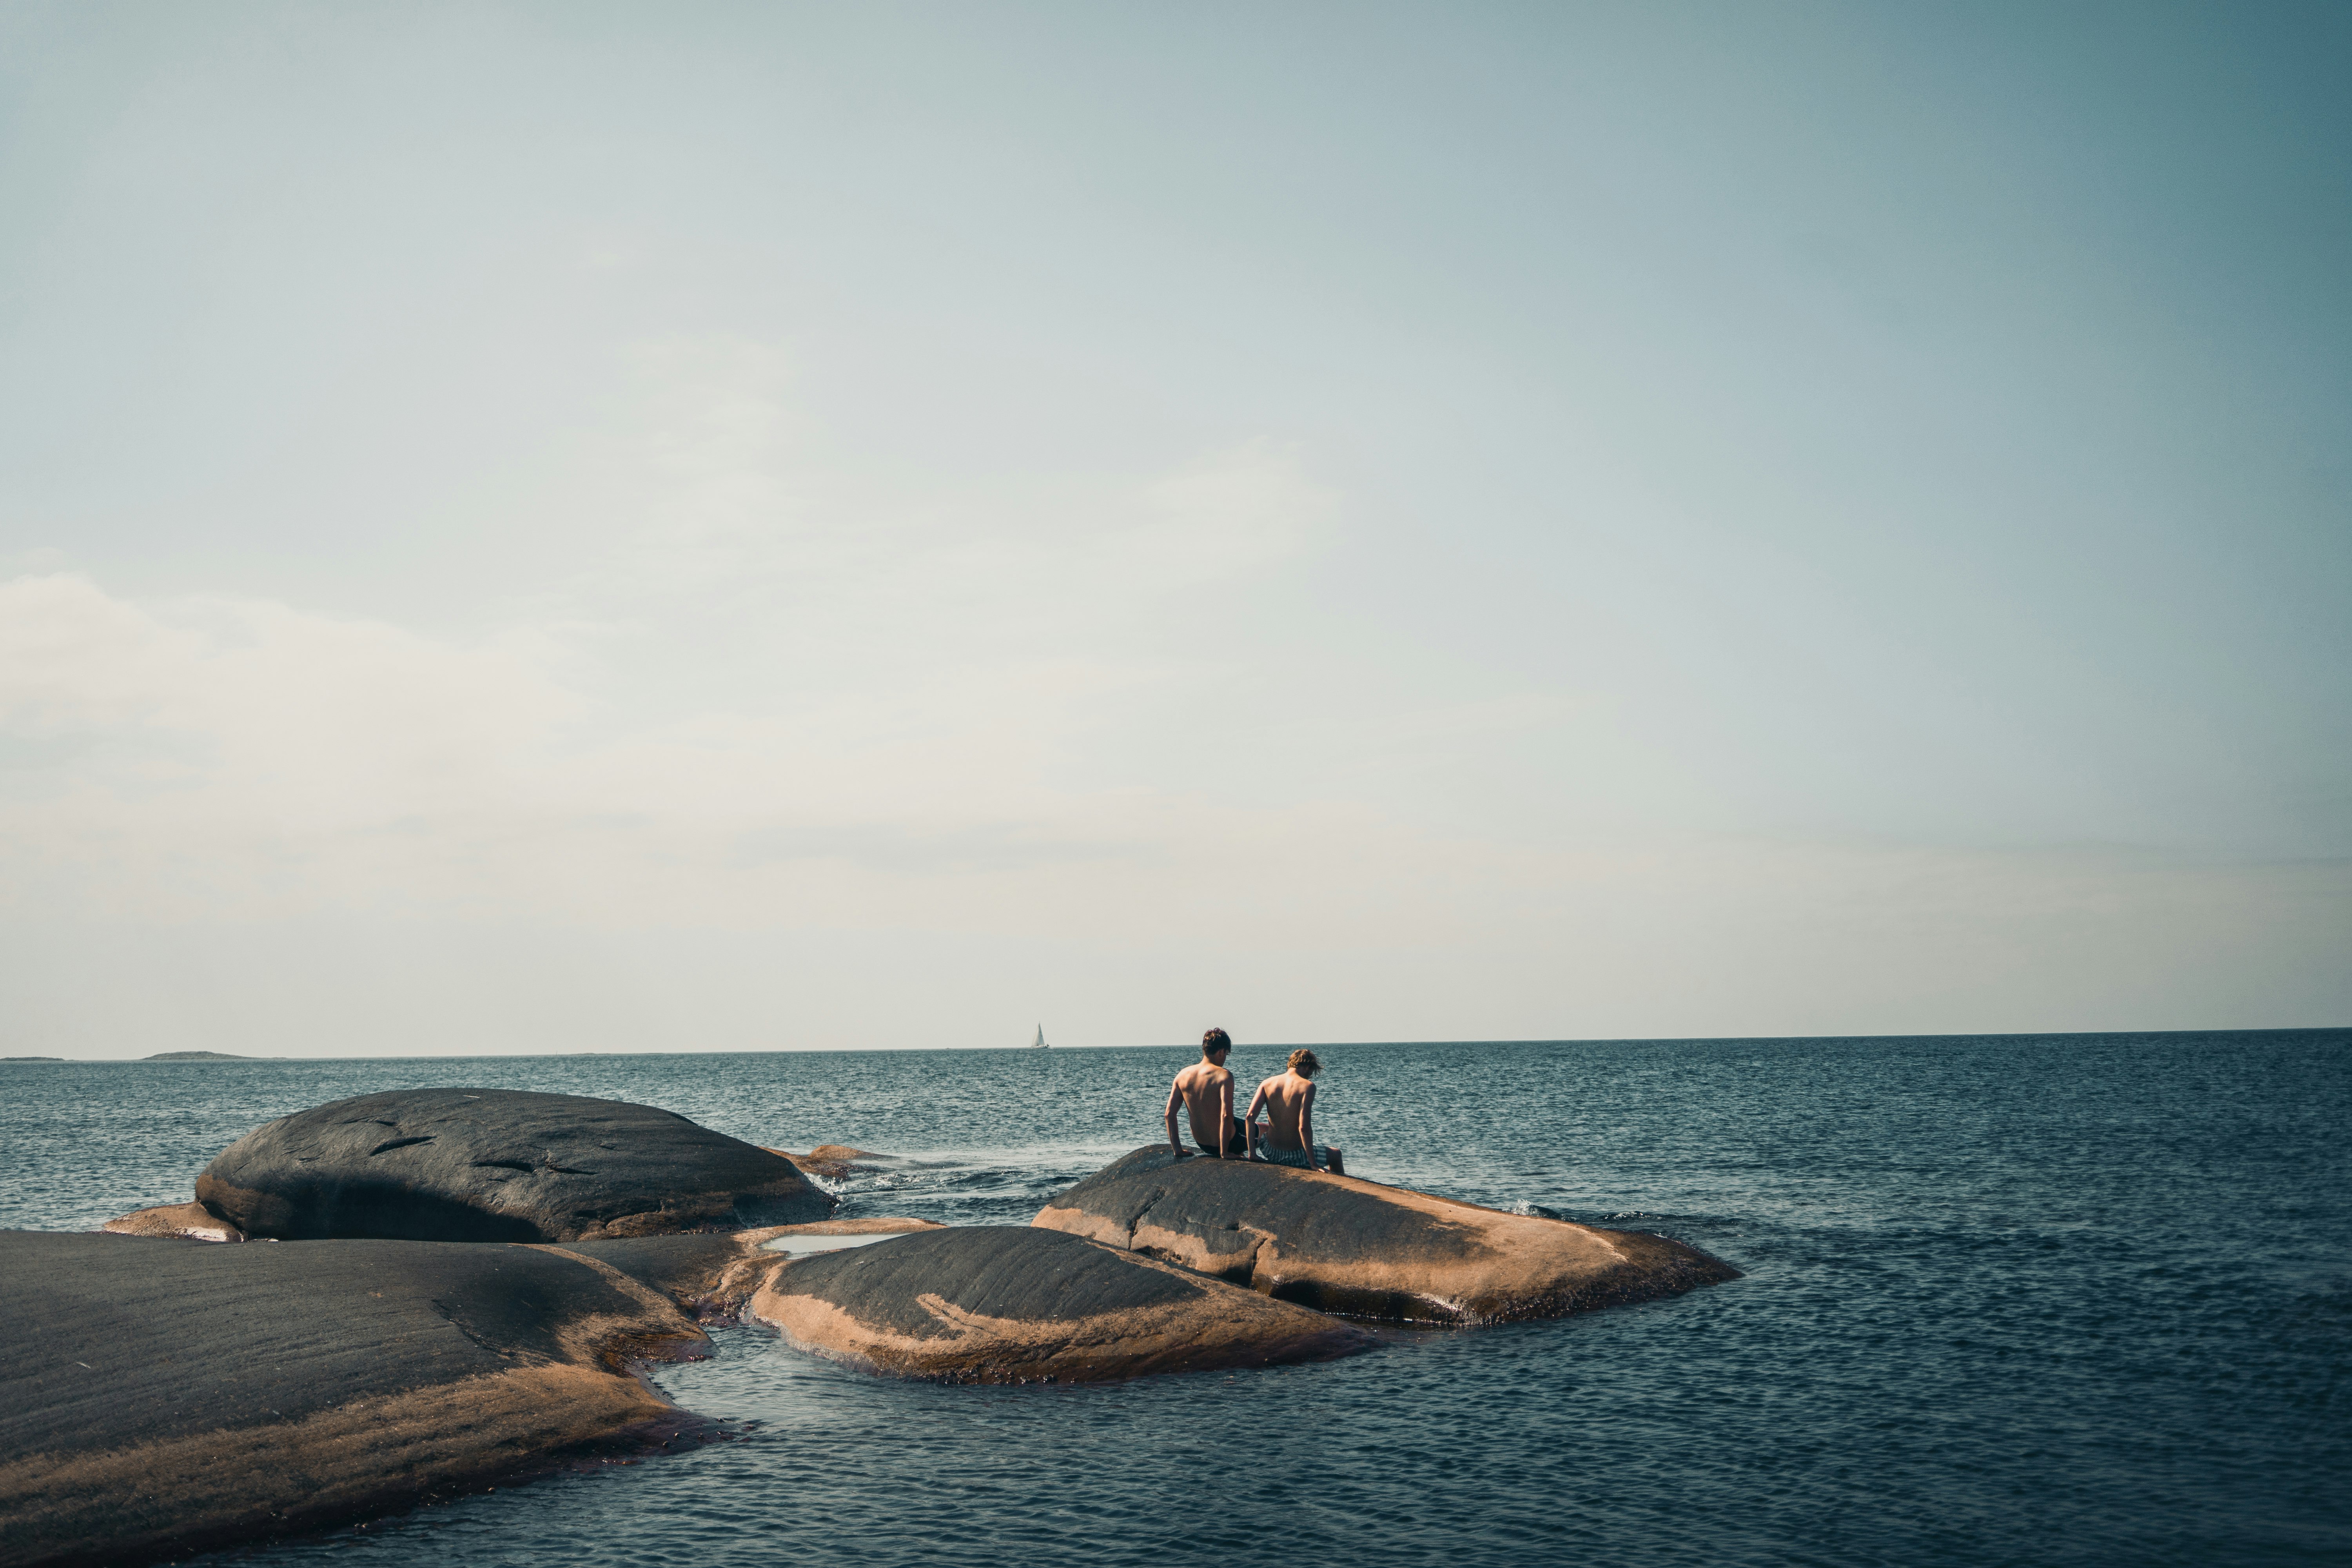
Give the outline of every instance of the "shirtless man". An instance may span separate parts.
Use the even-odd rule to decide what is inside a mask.
[[[1164,1111],[1164,1121],[1170,1144],[1180,1158],[1187,1154],[1178,1133],[1177,1115],[1180,1105],[1188,1112],[1193,1136],[1202,1154],[1241,1160],[1249,1152],[1244,1125],[1233,1113],[1234,1079],[1224,1064],[1233,1043],[1223,1028],[1210,1028],[1202,1040],[1202,1060],[1186,1067],[1175,1076]]]
[[[1312,1109],[1317,1089],[1312,1079],[1320,1069],[1319,1060],[1311,1050],[1302,1048],[1290,1053],[1286,1072],[1262,1081],[1247,1109],[1244,1121],[1251,1142],[1258,1142],[1257,1119],[1262,1107],[1268,1120],[1264,1143],[1254,1156],[1270,1163],[1305,1169],[1327,1169],[1335,1173],[1344,1173],[1340,1150],[1334,1148],[1317,1149],[1313,1142]]]

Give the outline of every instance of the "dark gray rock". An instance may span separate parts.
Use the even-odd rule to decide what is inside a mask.
[[[1136,1150],[1049,1202],[1032,1223],[1166,1260],[1284,1300],[1329,1311],[1387,1321],[1465,1323],[1544,1317],[1673,1295],[1739,1276],[1729,1265],[1684,1243],[1648,1233],[1597,1229],[1547,1217],[1512,1214],[1360,1179],[1243,1161],[1178,1157],[1163,1144]]]
[[[198,1202],[249,1237],[296,1239],[368,1237],[453,1241],[553,1242],[806,1222],[826,1218],[834,1201],[783,1158],[658,1109],[583,1097],[496,1089],[428,1089],[373,1094],[305,1110],[257,1128],[218,1155],[196,1182]]]
[[[1253,1367],[1331,1358],[1371,1348],[1371,1336],[1327,1317],[1055,1231],[1011,1226],[925,1230],[853,1249],[793,1260],[777,1268],[751,1300],[750,1312],[804,1347],[884,1372],[955,1382],[996,1383],[1097,1381],[1160,1373]]]
[[[560,1458],[644,1451],[700,1426],[627,1373],[627,1363],[702,1354],[708,1339],[667,1297],[694,1291],[737,1260],[741,1247],[731,1235],[666,1238],[668,1246],[596,1258],[565,1248],[359,1240],[233,1247],[106,1235],[0,1232],[0,1310],[12,1347],[0,1363],[0,1563],[126,1563],[339,1523],[532,1471]]]

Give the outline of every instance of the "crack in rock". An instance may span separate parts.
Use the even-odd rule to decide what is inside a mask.
[[[368,1152],[371,1156],[381,1154],[391,1150],[435,1142],[434,1135],[414,1135],[390,1139],[377,1144]]]

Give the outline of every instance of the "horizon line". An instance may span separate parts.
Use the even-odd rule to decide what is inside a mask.
[[[1881,1034],[1811,1034],[1631,1037],[1540,1037],[1435,1039],[1327,1040],[1235,1042],[1234,1050],[1534,1045],[1727,1044],[1801,1041],[1924,1041],[1973,1039],[2088,1039],[2160,1037],[2352,1033],[2352,1022],[2334,1025],[2189,1028],[2032,1031],[2014,1030]],[[252,1056],[221,1051],[197,1059],[161,1052],[142,1057],[74,1057],[37,1054],[0,1056],[0,1065],[145,1065],[199,1066],[245,1062],[266,1063],[371,1061],[676,1058],[758,1055],[956,1053],[990,1055],[1036,1050],[1034,1046],[953,1046],[844,1047],[816,1046],[698,1049],[488,1050],[376,1055]],[[1046,1049],[1066,1051],[1159,1050],[1198,1048],[1195,1041],[1050,1047]]]

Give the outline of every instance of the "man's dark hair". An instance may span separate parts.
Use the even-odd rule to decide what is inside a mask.
[[[1232,1041],[1226,1031],[1221,1027],[1212,1027],[1204,1033],[1202,1042],[1202,1049],[1204,1058],[1215,1052],[1231,1050]]]

